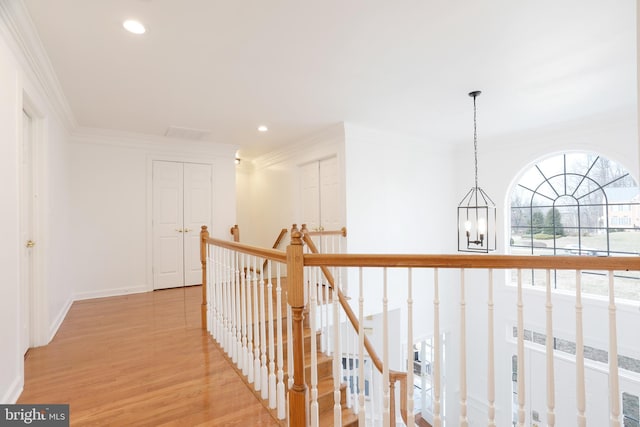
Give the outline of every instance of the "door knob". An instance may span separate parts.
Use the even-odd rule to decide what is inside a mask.
[[[184,232],[188,232],[192,230],[193,229],[186,228],[185,227]]]
[[[28,240],[25,245],[27,248],[31,248],[35,246],[35,242],[31,240]]]
[[[181,233],[184,231],[181,229],[176,229],[176,231]]]

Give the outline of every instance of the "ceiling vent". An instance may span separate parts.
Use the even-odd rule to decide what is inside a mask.
[[[166,130],[165,136],[174,138],[194,140],[200,140],[202,139],[212,131],[199,129],[173,126],[171,126]]]

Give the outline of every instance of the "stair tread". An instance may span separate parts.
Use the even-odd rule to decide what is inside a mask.
[[[341,423],[343,427],[357,426],[358,422],[358,416],[353,413],[351,409],[346,407],[347,406],[342,406],[341,411],[341,416],[342,420]],[[334,426],[334,417],[333,406],[327,410],[319,413],[319,425],[323,427],[330,427]]]

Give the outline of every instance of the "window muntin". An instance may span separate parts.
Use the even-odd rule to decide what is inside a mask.
[[[510,241],[511,253],[517,254],[604,256],[640,256],[640,194],[637,183],[622,166],[597,154],[572,152],[554,156],[541,161],[524,171],[511,192],[510,214],[511,220]],[[622,272],[616,275],[617,294],[623,298],[640,300],[639,280],[640,276],[637,272]],[[584,271],[583,276],[583,287],[585,292],[606,295],[606,278],[601,273]],[[552,273],[552,284],[556,289],[575,289],[575,273],[558,271]],[[523,274],[525,284],[546,286],[545,272],[532,270]]]

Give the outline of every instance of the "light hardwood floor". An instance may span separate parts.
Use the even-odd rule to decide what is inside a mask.
[[[25,387],[18,403],[70,403],[71,426],[277,426],[275,421],[238,376],[212,341],[200,328],[200,308],[201,286],[82,301],[74,303],[53,341],[47,346],[29,350],[25,360]]]

